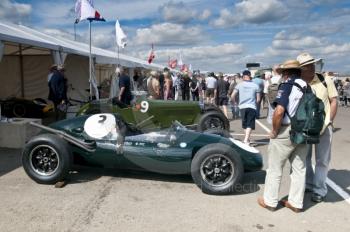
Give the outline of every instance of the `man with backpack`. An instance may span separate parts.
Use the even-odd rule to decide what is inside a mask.
[[[291,124],[291,119],[296,113],[300,102],[303,96],[303,91],[307,86],[306,82],[300,78],[301,73],[299,61],[293,60],[288,60],[281,65],[279,69],[282,73],[282,77],[285,81],[280,85],[276,98],[273,102],[275,109],[272,122],[272,130],[270,134],[270,141],[268,149],[268,168],[266,176],[264,193],[263,197],[258,198],[258,204],[262,207],[272,211],[276,209],[279,197],[279,192],[282,176],[283,168],[288,159],[291,164],[291,183],[288,198],[288,200],[282,201],[283,205],[295,212],[300,212],[303,207],[303,200],[304,196],[306,171],[305,163],[307,152],[307,145],[293,143],[290,138]]]
[[[333,121],[335,118],[337,111],[337,98],[338,94],[333,81],[329,78],[324,78],[321,74],[315,73],[315,63],[319,60],[315,60],[309,53],[302,53],[297,58],[301,65],[302,75],[302,79],[308,83],[316,94],[316,96],[322,100],[324,104],[325,118],[324,123],[319,140],[321,141],[317,144],[315,144],[315,161],[316,159],[315,171],[313,171],[311,158],[312,156],[312,145],[309,146],[306,162],[307,166],[306,191],[314,192],[313,193],[311,200],[317,203],[322,202],[327,193],[326,181],[331,155],[331,148],[333,133]]]

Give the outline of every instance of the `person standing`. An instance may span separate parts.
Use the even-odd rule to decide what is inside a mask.
[[[219,73],[219,79],[217,82],[217,88],[218,104],[221,108],[225,116],[228,118],[228,112],[227,108],[228,102],[228,93],[230,85],[228,82],[229,81],[224,80],[224,78],[223,73]]]
[[[164,100],[172,100],[173,98],[173,82],[169,72],[165,72],[163,73],[164,77]]]
[[[55,117],[56,121],[64,118],[64,106],[66,106],[67,102],[67,91],[66,80],[64,76],[64,72],[65,70],[63,66],[58,64],[57,69],[53,70],[53,72],[50,79],[48,84],[49,88],[49,94],[48,99],[52,101],[54,104]]]
[[[231,100],[235,106],[236,104],[236,95],[239,94],[239,102],[238,106],[240,110],[242,121],[242,127],[245,131],[244,143],[248,145],[250,144],[250,138],[252,130],[255,130],[256,108],[256,102],[260,99],[260,95],[259,88],[256,84],[251,81],[251,75],[250,71],[246,70],[243,73],[243,82],[242,82],[236,86],[232,94]]]
[[[253,80],[252,81],[256,84],[258,85],[260,94],[261,96],[259,100],[258,102],[257,100],[256,117],[258,119],[260,118],[260,114],[261,102],[264,97],[264,92],[263,94],[264,86],[264,80],[262,79],[262,75],[261,71],[257,71],[254,76]]]
[[[190,84],[191,80],[189,76],[188,72],[185,72],[182,78],[183,78],[182,95],[182,100],[185,101],[185,100],[188,101],[190,100]]]
[[[199,82],[195,74],[192,78],[190,85],[190,89],[192,97],[192,101],[199,101]]]
[[[119,89],[120,89],[119,93],[118,100],[127,105],[131,105],[130,104],[132,97],[131,90],[131,86],[130,77],[126,74],[126,70],[122,68],[121,67],[121,71],[119,79]]]
[[[217,91],[217,80],[214,76],[214,73],[209,73],[208,76],[205,81],[206,83],[206,93],[207,103],[209,103],[214,104],[215,102]]]
[[[150,76],[147,80],[147,87],[149,98],[154,99],[160,99],[160,84],[158,78],[159,76],[157,71],[152,71],[150,72]]]
[[[343,105],[344,107],[348,107],[348,100],[350,97],[350,82],[349,78],[346,78],[342,87],[343,95]]]
[[[297,58],[301,65],[302,69],[301,78],[311,86],[317,97],[323,101],[325,108],[325,122],[320,137],[320,143],[315,145],[315,161],[316,159],[315,171],[313,171],[311,158],[312,156],[312,146],[310,145],[308,149],[308,154],[306,160],[307,168],[306,189],[313,192],[311,200],[317,203],[322,202],[327,193],[326,179],[328,174],[328,170],[331,157],[331,149],[333,134],[333,122],[336,116],[337,110],[337,100],[338,94],[333,82],[330,78],[326,78],[315,73],[315,64],[317,61],[308,53],[302,53]]]
[[[303,202],[305,186],[306,168],[305,163],[307,152],[307,144],[295,144],[291,142],[289,132],[291,128],[290,123],[290,119],[285,112],[288,112],[291,118],[295,115],[303,93],[294,83],[298,84],[303,88],[307,87],[307,83],[300,78],[301,71],[300,64],[297,60],[288,60],[279,67],[282,72],[282,77],[286,80],[279,87],[277,96],[273,103],[275,110],[273,116],[272,130],[270,133],[270,142],[268,148],[268,167],[265,182],[265,187],[263,197],[258,197],[258,204],[262,207],[272,211],[276,209],[278,202],[279,192],[282,176],[284,166],[288,159],[291,164],[291,182],[289,191],[288,200],[281,201],[283,205],[295,212],[300,212],[303,207]]]

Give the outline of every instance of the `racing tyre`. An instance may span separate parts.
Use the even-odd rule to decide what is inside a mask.
[[[70,150],[69,146],[67,142],[61,138],[55,135],[51,134],[42,134],[35,137],[28,142],[25,146],[23,150],[22,157],[22,164],[25,171],[29,177],[35,181],[40,184],[54,184],[64,179],[68,174],[70,170],[71,166],[73,162],[73,157]]]
[[[223,113],[216,111],[208,111],[202,115],[199,121],[198,128],[199,131],[205,131],[211,129],[220,129],[229,131],[229,122],[225,115]]]
[[[191,166],[191,174],[193,179],[196,184],[203,192],[208,194],[223,195],[232,193],[235,189],[235,187],[241,180],[244,171],[242,162],[240,157],[233,149],[226,145],[222,144],[212,144],[203,147],[196,153],[192,161]]]
[[[21,104],[15,104],[13,108],[13,115],[16,117],[24,117],[26,113],[26,109],[25,105]]]

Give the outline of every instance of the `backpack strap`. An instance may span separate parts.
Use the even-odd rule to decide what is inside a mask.
[[[324,77],[322,74],[318,73],[316,73],[317,76],[320,81],[321,81],[325,88],[327,88],[328,87]]]
[[[307,86],[303,88],[303,87],[294,81],[295,82],[291,83],[285,82],[280,84],[280,85],[284,84],[293,85],[291,86],[296,86],[303,94],[303,96],[306,92],[309,87],[310,89],[310,87],[307,83]],[[287,109],[285,109],[285,112],[289,119],[291,120],[292,118]]]

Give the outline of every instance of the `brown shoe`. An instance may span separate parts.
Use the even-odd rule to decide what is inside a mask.
[[[275,211],[276,209],[276,207],[272,207],[265,204],[264,199],[261,197],[259,197],[257,201],[260,206],[264,208],[269,210],[270,211]]]
[[[281,200],[281,204],[285,207],[291,209],[293,212],[298,213],[302,211],[302,209],[298,208],[295,207],[291,205],[288,201],[289,200]]]

